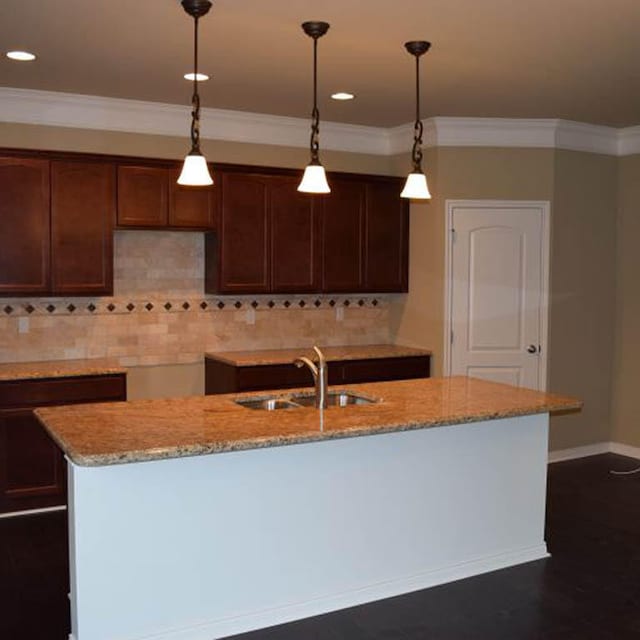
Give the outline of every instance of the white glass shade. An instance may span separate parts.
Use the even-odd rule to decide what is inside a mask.
[[[301,182],[297,189],[299,192],[312,193],[330,193],[331,190],[328,184],[324,168],[321,164],[309,164],[305,169]]]
[[[431,195],[428,188],[426,177],[424,173],[412,173],[408,175],[403,191],[401,193],[401,197],[420,200],[430,199]]]
[[[181,185],[192,186],[207,186],[213,184],[213,180],[210,174],[205,157],[202,154],[190,153],[185,159],[182,170],[178,179],[177,183]]]

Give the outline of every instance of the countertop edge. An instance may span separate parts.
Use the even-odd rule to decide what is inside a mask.
[[[147,462],[178,458],[227,453],[267,448],[351,438],[457,425],[547,413],[579,411],[583,405],[582,401],[577,400],[572,404],[563,403],[557,405],[551,404],[540,406],[522,407],[501,412],[487,412],[461,416],[454,416],[428,422],[400,422],[364,427],[349,427],[333,431],[316,431],[290,435],[270,436],[250,439],[218,441],[206,444],[150,449],[111,454],[82,455],[78,453],[63,440],[58,438],[56,432],[48,428],[38,409],[34,412],[41,424],[56,442],[65,452],[66,457],[75,465],[85,467],[99,467],[140,462]]]

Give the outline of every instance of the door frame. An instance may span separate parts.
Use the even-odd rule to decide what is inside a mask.
[[[541,282],[540,326],[541,336],[540,366],[538,373],[538,389],[543,392],[547,389],[549,306],[550,276],[550,201],[508,200],[456,200],[445,200],[446,219],[445,228],[445,264],[444,309],[445,313],[443,343],[443,375],[447,376],[451,375],[452,291],[452,267],[453,215],[457,207],[484,209],[519,208],[536,208],[540,210],[542,215]]]

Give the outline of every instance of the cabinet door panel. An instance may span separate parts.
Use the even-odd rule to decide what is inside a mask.
[[[52,288],[54,294],[107,295],[113,293],[113,223],[115,215],[115,168],[112,164],[83,162],[53,162],[51,166],[51,216]]]
[[[30,410],[0,412],[0,510],[7,511],[46,507],[65,503],[65,485],[64,462],[62,452],[51,439]]]
[[[50,237],[49,208],[50,201],[49,188],[49,164],[48,160],[15,158],[0,158],[0,295],[48,293],[50,283],[49,259]]]
[[[297,292],[316,291],[319,287],[319,239],[316,210],[313,196],[297,192],[298,178],[273,178],[269,185],[269,207],[271,227],[271,254],[272,292]]]
[[[365,247],[365,287],[367,291],[384,292],[393,292],[408,291],[408,203],[399,196],[401,184],[393,182],[380,182],[367,184]]]
[[[170,172],[169,181],[169,199],[168,224],[172,227],[209,230],[215,228],[215,198],[217,186],[211,187],[193,187],[178,185],[177,180],[180,171],[176,170]]]
[[[167,226],[168,206],[168,169],[163,167],[151,167],[122,165],[118,167],[117,176],[118,185],[117,200],[117,225],[123,227],[159,228]]]
[[[379,381],[430,377],[430,356],[410,356],[408,357],[384,358],[346,361],[342,363],[342,383],[374,382]]]
[[[332,193],[322,198],[322,290],[326,292],[356,292],[363,288],[363,234],[365,195],[365,185],[361,182],[333,179],[331,183]]]
[[[222,175],[222,195],[221,216],[219,227],[220,292],[234,293],[255,293],[268,292],[270,280],[268,260],[268,238],[267,179],[262,176],[230,173]]]

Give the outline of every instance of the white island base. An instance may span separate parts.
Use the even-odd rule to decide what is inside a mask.
[[[78,640],[208,640],[344,608],[545,557],[547,553],[543,537],[545,510],[548,414],[536,415],[211,455],[96,467],[69,465],[72,638]]]

